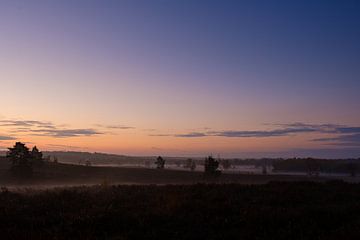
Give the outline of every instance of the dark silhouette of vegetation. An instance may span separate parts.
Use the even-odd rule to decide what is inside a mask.
[[[41,166],[45,163],[44,162],[42,151],[41,153],[35,145],[32,149],[31,153],[32,159],[32,161],[33,165],[37,166]]]
[[[85,162],[85,166],[90,167],[92,165],[90,160],[88,160]]]
[[[165,165],[165,160],[160,156],[159,156],[156,161],[155,163],[157,167],[157,169],[164,169]]]
[[[220,172],[222,171],[218,170],[219,166],[219,161],[214,159],[212,156],[208,156],[210,157],[205,158],[204,169],[205,175],[208,176],[218,176],[222,173]]]
[[[33,170],[33,161],[34,157],[32,156],[32,152],[30,152],[28,147],[24,144],[20,142],[16,142],[14,146],[15,147],[9,148],[9,150],[6,156],[11,162],[11,171],[15,176],[20,177],[28,177],[32,176]],[[36,151],[33,152],[37,153]]]
[[[309,175],[314,176],[318,175],[321,173],[337,173],[353,175],[355,176],[360,168],[360,159],[325,159],[303,158],[293,158],[289,159],[279,159],[272,162],[273,167],[273,171],[278,172],[276,171],[299,172],[305,172]]]
[[[0,190],[0,223],[1,239],[150,239],[201,239],[284,240],[305,240],[309,239],[334,240],[344,239],[349,240],[360,239],[359,219],[360,213],[360,184],[348,184],[338,181],[326,183],[315,183],[307,182],[285,183],[276,182],[265,185],[241,185],[229,184],[154,186],[130,186],[82,187],[30,192],[13,192],[5,188]]]

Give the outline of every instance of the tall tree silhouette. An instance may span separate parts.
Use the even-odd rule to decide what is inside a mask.
[[[15,147],[9,148],[9,149],[8,153],[7,151],[7,157],[11,162],[12,163],[11,170],[13,174],[19,177],[27,177],[31,176],[33,172],[32,163],[32,158],[31,151],[30,153],[28,146],[27,148],[24,144],[20,142],[16,142],[14,146]]]
[[[32,160],[34,165],[38,165],[39,166],[43,164],[44,163],[43,158],[43,156],[42,151],[41,153],[35,145],[32,149],[31,154]]]

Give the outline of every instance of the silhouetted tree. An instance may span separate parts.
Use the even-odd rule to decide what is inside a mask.
[[[222,171],[218,170],[219,166],[219,161],[214,159],[212,156],[208,156],[210,157],[205,158],[205,162],[204,167],[205,175],[210,176],[217,176],[221,174],[221,172]]]
[[[157,165],[157,169],[164,169],[165,164],[165,160],[160,156],[159,156],[156,161],[155,164]]]
[[[34,165],[40,166],[44,163],[42,151],[41,153],[36,146],[34,146],[31,152],[32,160]]]
[[[16,142],[14,146],[14,147],[11,148],[10,147],[6,157],[10,160],[12,164],[11,169],[12,173],[16,176],[21,177],[29,177],[31,176],[33,172],[32,163],[32,158],[31,151],[30,153],[28,146],[27,148],[24,144],[20,142]]]

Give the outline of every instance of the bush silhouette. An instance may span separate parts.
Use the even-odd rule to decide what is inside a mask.
[[[222,171],[218,170],[219,166],[219,161],[214,159],[212,156],[210,156],[205,159],[204,169],[206,177],[207,176],[218,176],[222,173],[220,172]]]
[[[165,164],[165,160],[160,156],[159,156],[156,161],[155,163],[157,167],[157,169],[164,169]]]

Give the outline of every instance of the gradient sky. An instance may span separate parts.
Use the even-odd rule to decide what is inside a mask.
[[[327,157],[360,157],[360,1],[278,1],[144,0],[125,1],[105,0],[63,0],[59,1],[15,0],[0,0],[0,149],[8,147],[15,141],[27,142],[30,146],[36,144],[43,150],[66,150],[106,152],[135,155],[199,156],[213,154],[229,157],[302,156]]]

